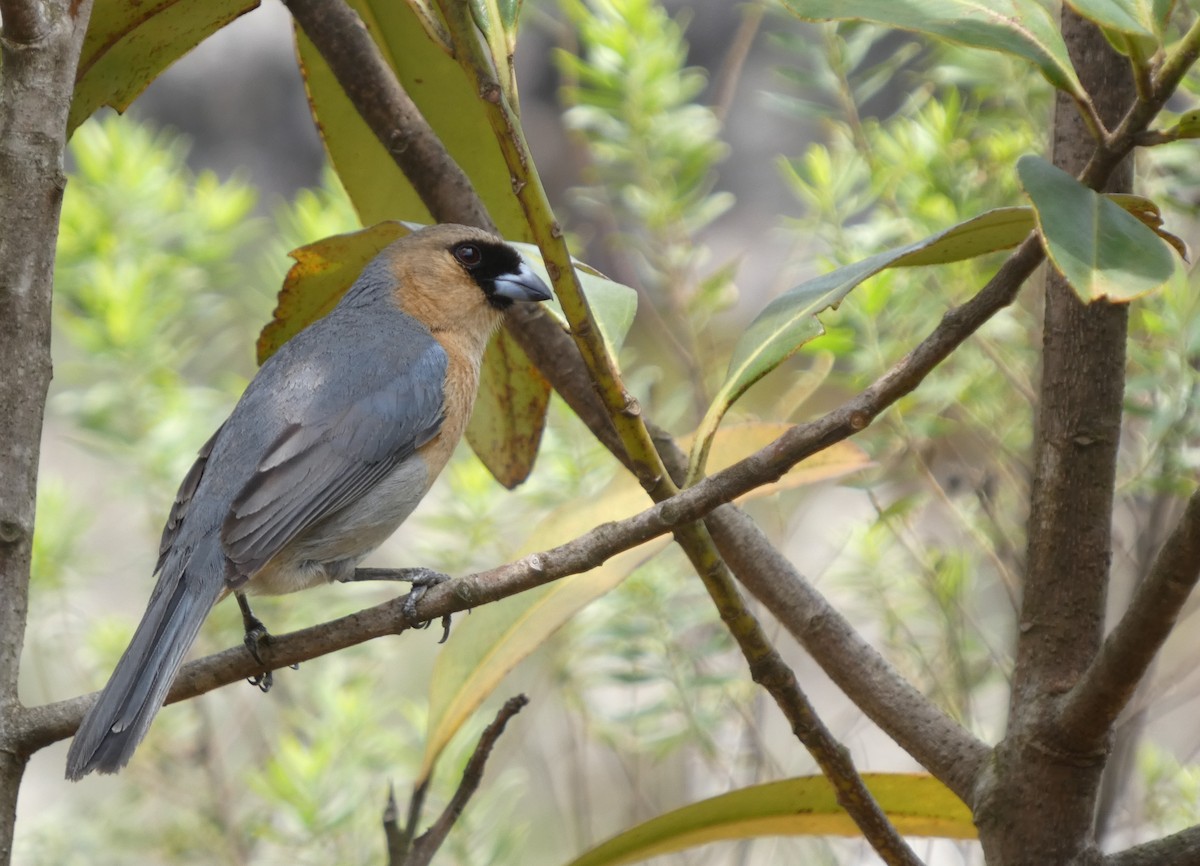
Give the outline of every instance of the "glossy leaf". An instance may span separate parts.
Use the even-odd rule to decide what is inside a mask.
[[[1033,218],[1029,208],[1003,208],[991,211],[930,237],[899,248],[883,252],[805,282],[774,299],[753,321],[735,346],[725,380],[700,425],[692,455],[688,481],[693,482],[703,474],[710,442],[721,420],[732,404],[752,385],[792,356],[805,344],[824,332],[816,314],[836,305],[857,285],[888,267],[926,265],[964,260],[1018,244],[1033,227]]]
[[[441,751],[474,711],[490,696],[503,677],[585,606],[620,584],[628,575],[667,545],[668,538],[660,538],[611,559],[600,568],[564,579],[474,610],[471,616],[460,620],[434,664],[429,702],[429,729],[420,779],[426,778]],[[546,518],[526,547],[525,553],[544,550],[584,534],[599,520],[620,520],[649,507],[649,500],[631,475],[621,473],[604,493],[588,501],[586,509],[573,502]],[[871,464],[865,453],[853,443],[843,443],[800,463],[775,483],[754,489],[741,499],[764,496],[781,490],[838,478]],[[736,425],[721,431],[714,446],[714,463],[727,466],[774,440],[788,427],[782,423]]]
[[[147,0],[138,4],[120,0],[96,0],[89,21],[76,76],[76,85],[68,120],[68,135],[100,107],[107,105],[122,113],[144,89],[169,66],[214,32],[259,5],[259,0],[211,0],[181,3],[176,0]]]
[[[926,34],[973,47],[1002,52],[1032,62],[1053,85],[1086,102],[1087,97],[1077,77],[1054,19],[1038,0],[838,0],[836,15],[829,12],[835,5],[825,0],[783,0],[785,7],[801,18],[818,21],[841,20],[863,20]]]
[[[507,330],[501,328],[490,343],[482,364],[478,396],[465,435],[469,444],[494,477],[509,490],[524,482],[532,470],[544,428],[551,387]]]
[[[409,229],[395,222],[383,222],[359,231],[331,236],[291,251],[289,255],[296,261],[287,274],[271,321],[262,329],[257,344],[257,360],[260,365],[288,340],[309,324],[329,312],[359,275],[364,266],[391,242],[407,234]]]
[[[1114,302],[1128,301],[1157,289],[1173,276],[1176,265],[1170,250],[1152,229],[1127,211],[1081,184],[1072,176],[1039,157],[1027,155],[1018,160],[1018,173],[1023,187],[1033,203],[1040,232],[1050,260],[1085,303],[1104,298]]]
[[[638,299],[636,291],[605,276],[593,267],[577,260],[573,260],[582,289],[610,352],[615,354],[623,344],[636,315]],[[539,248],[534,244],[516,242],[512,243],[548,285],[552,283],[549,277]],[[567,321],[556,298],[546,303],[546,308],[566,326]]]
[[[699,428],[697,439],[699,450],[693,449],[689,481],[694,483],[705,469],[707,444],[729,407],[752,385],[793,355],[806,343],[824,332],[815,314],[834,306],[855,286],[886,268],[921,266],[956,262],[1018,245],[1037,225],[1033,209],[1026,206],[994,209],[930,237],[841,268],[797,286],[772,301],[751,324],[735,347],[727,375]],[[1115,209],[1128,212],[1175,248],[1185,260],[1188,252],[1182,240],[1161,228],[1161,213],[1154,202],[1144,197],[1126,194],[1104,195]]]
[[[1122,32],[1132,36],[1156,42],[1166,26],[1171,10],[1171,0],[1067,0],[1068,4],[1082,16],[1105,28]]]
[[[704,800],[651,819],[612,838],[572,861],[568,866],[620,866],[714,842],[772,836],[860,836],[858,828],[837,803],[833,786],[822,776],[809,776],[752,786]],[[909,774],[863,774],[864,781],[893,825],[902,835],[965,839],[977,838],[969,808],[932,776]]]
[[[350,5],[356,10],[401,83],[462,169],[467,173],[504,237],[516,240],[531,240],[531,235],[511,185],[509,173],[475,89],[440,38],[430,34],[444,29],[427,2],[384,0],[351,0]],[[310,102],[330,158],[364,225],[388,219],[409,220],[426,224],[434,221],[390,156],[364,122],[313,45],[297,31],[298,52]]]

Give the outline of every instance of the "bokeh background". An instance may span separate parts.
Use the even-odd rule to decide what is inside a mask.
[[[621,358],[628,380],[654,419],[685,435],[721,377],[732,341],[765,301],[804,278],[1020,199],[1012,165],[1021,153],[1044,150],[1049,85],[1011,61],[867,27],[810,27],[762,3],[625,1],[588,7],[608,28],[581,32],[566,1],[527,0],[517,61],[526,135],[578,256],[639,291],[642,310]],[[74,134],[55,297],[55,368],[41,476],[34,590],[22,685],[26,704],[65,698],[102,685],[144,606],[162,522],[178,480],[253,373],[253,344],[298,245],[359,226],[353,210],[327,168],[296,65],[289,13],[269,0],[171,67],[119,121],[104,111]],[[858,441],[872,465],[840,480],[782,491],[746,506],[790,556],[915,684],[988,742],[1002,735],[1024,513],[1039,301],[1033,290]],[[37,753],[22,797],[16,863],[381,863],[380,820],[389,784],[403,803],[421,752],[437,628],[367,645],[281,673],[268,697],[238,686],[163,711],[133,764],[119,777],[63,782],[64,745]],[[578,616],[505,681],[496,699],[524,690],[533,700],[500,741],[484,783],[439,862],[558,864],[622,828],[688,802],[747,784],[816,771],[771,704],[753,686],[703,592],[678,556],[664,553]],[[498,486],[464,446],[422,509],[369,564],[426,565],[456,574],[490,567],[533,545],[567,513],[599,503],[617,468],[557,401],[533,478],[513,494]],[[1119,609],[1158,545],[1196,461],[1197,294],[1182,281],[1136,309],[1112,607]],[[925,271],[882,274],[824,319],[828,333],[750,394],[736,422],[810,418],[876,377],[996,267],[989,259]],[[1122,725],[1101,815],[1107,845],[1124,845],[1195,821],[1200,807],[1191,611]],[[771,631],[830,726],[865,770],[898,772],[920,769],[853,706],[773,623]],[[875,863],[874,855],[855,839],[763,839],[707,847],[661,860],[663,864]],[[388,598],[390,588],[340,585],[263,603],[258,612],[274,631],[289,631]],[[1140,167],[1145,189],[1169,207],[1173,230],[1194,240],[1195,168],[1182,150],[1165,148]],[[224,605],[210,618],[196,652],[214,651],[240,642],[240,617]],[[439,768],[431,805],[444,801],[485,717],[455,743]],[[916,850],[932,864],[981,863],[974,844],[925,841]],[[588,88],[566,56],[615,64],[611,80]]]

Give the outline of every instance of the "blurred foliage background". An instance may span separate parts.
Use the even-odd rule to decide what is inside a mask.
[[[794,282],[1019,200],[1013,165],[1021,153],[1044,150],[1051,89],[1023,65],[865,26],[804,26],[759,3],[746,4],[724,65],[714,73],[689,65],[692,11],[652,0],[528,0],[524,38],[550,45],[558,88],[541,100],[569,135],[573,167],[558,208],[580,256],[638,290],[642,307],[621,364],[651,416],[683,435],[698,422],[740,328],[771,294]],[[23,688],[30,701],[65,697],[102,684],[142,609],[160,527],[178,480],[252,374],[253,345],[296,246],[358,225],[333,175],[284,202],[265,199],[245,177],[189,169],[186,140],[170,130],[112,117],[90,121],[74,135],[59,249],[54,319],[55,370],[35,543],[34,588]],[[1039,308],[1030,290],[858,440],[875,464],[844,483],[780,493],[748,507],[790,555],[915,684],[986,740],[1001,734],[1024,524]],[[279,676],[269,698],[250,688],[224,690],[164,712],[134,762],[120,777],[72,787],[30,779],[18,863],[381,863],[380,816],[389,784],[403,803],[422,752],[436,629],[341,652]],[[534,703],[508,727],[483,783],[438,862],[469,864],[556,864],[632,822],[731,787],[814,770],[810,761],[745,675],[742,661],[682,558],[663,554],[573,620],[501,686],[499,698],[524,689]],[[1117,584],[1132,587],[1157,547],[1183,482],[1196,471],[1200,320],[1194,288],[1181,282],[1135,305],[1118,511]],[[463,573],[497,564],[531,543],[554,508],[591,501],[617,468],[557,401],[535,473],[515,495],[504,492],[464,447],[425,504],[373,561]],[[740,418],[806,419],[881,374],[950,307],[984,284],[998,258],[936,268],[885,270],[824,318],[828,333],[739,403]],[[1183,721],[1200,685],[1176,637],[1122,727],[1101,821],[1113,840],[1131,841],[1194,819],[1200,735]],[[738,168],[721,95],[732,91],[743,117],[786,118],[811,131],[813,140],[772,140],[774,185],[791,196],[770,235],[789,257],[763,264],[761,248],[729,249],[735,219],[760,206],[759,191],[725,183]],[[835,692],[799,650],[783,642],[804,683],[863,769],[911,770],[915,766]],[[862,842],[766,839],[701,849],[663,863],[874,862]],[[1144,190],[1167,209],[1168,226],[1195,244],[1196,203],[1172,192],[1196,187],[1197,166],[1180,146],[1158,148],[1138,166]],[[335,586],[264,603],[259,613],[274,631],[294,629],[389,597],[389,588]],[[484,721],[457,738],[438,768],[428,809],[444,804]],[[222,605],[201,634],[200,653],[239,643],[240,617]],[[982,862],[971,844],[928,843],[929,863]],[[47,778],[60,775],[61,751],[42,753]],[[1187,99],[1200,96],[1200,77],[1192,73]]]

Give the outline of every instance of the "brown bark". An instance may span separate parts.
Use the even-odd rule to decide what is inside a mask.
[[[1031,511],[1028,524],[1028,554],[1007,734],[996,750],[977,803],[976,819],[989,865],[1098,863],[1092,821],[1100,778],[1107,758],[1109,727],[1083,738],[1061,726],[1058,710],[1064,695],[1075,686],[1095,657],[1103,636],[1105,603],[1111,557],[1111,516],[1122,412],[1127,306],[1100,301],[1085,305],[1057,273],[1050,270],[1046,282],[1042,370],[1035,436]],[[1136,95],[1128,63],[1114,52],[1100,30],[1065,8],[1061,28],[1079,75],[1106,126],[1115,126]],[[1074,175],[1082,171],[1092,157],[1096,143],[1072,101],[1060,93],[1056,103],[1052,142],[1054,163]],[[1110,175],[1106,190],[1129,191],[1133,175],[1128,159]]]

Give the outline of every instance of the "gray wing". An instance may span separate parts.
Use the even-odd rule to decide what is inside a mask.
[[[194,495],[203,477],[206,466],[215,444],[225,425],[221,425],[201,448],[195,462],[183,480],[171,508],[161,537],[159,557],[154,572],[160,571],[186,517]]]
[[[386,377],[363,388],[361,378],[351,394],[325,393],[273,440],[251,476],[235,497],[220,530],[223,546],[238,578],[248,578],[309,527],[355,501],[436,435],[443,421],[443,386],[447,361],[441,346],[430,339],[427,347],[403,369],[385,371]]]

